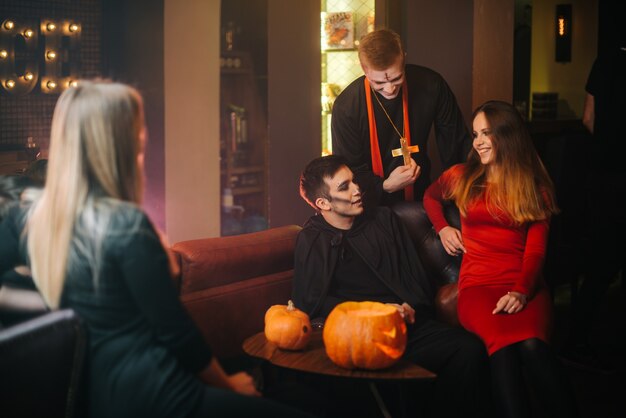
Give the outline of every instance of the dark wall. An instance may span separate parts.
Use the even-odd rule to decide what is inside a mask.
[[[8,18],[17,21],[34,19],[36,23],[43,18],[47,18],[63,20],[72,19],[81,24],[80,72],[81,78],[90,78],[100,76],[102,72],[101,59],[101,29],[102,25],[101,16],[101,0],[84,0],[78,1],[56,0],[41,1],[31,0],[3,0],[0,10],[0,22]],[[14,96],[2,93],[0,97],[0,151],[12,149],[22,149],[26,143],[28,137],[32,137],[36,143],[46,150],[49,144],[50,127],[53,110],[59,94],[43,94],[37,88],[25,96]]]
[[[146,187],[144,199],[144,207],[154,222],[161,228],[165,228],[165,175],[164,142],[164,63],[163,37],[164,11],[163,0],[104,0],[102,9],[103,33],[103,73],[106,77],[135,86],[143,95],[148,136],[145,160]],[[185,35],[181,34],[181,42]]]
[[[320,90],[321,77],[320,30],[320,3],[316,1],[298,2],[298,6],[294,8],[294,0],[268,0],[269,7],[268,24],[269,35],[268,40],[269,130],[270,227],[274,227],[291,224],[302,224],[314,211],[299,197],[298,186],[299,174],[310,160],[321,155]]]

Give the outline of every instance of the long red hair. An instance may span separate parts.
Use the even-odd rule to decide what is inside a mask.
[[[488,101],[474,111],[472,119],[476,118],[479,113],[483,113],[489,125],[491,133],[490,137],[495,158],[493,162],[497,176],[488,179],[488,166],[481,163],[478,153],[473,148],[465,165],[463,175],[459,176],[454,183],[449,185],[447,198],[454,200],[461,213],[466,216],[468,205],[478,198],[484,196],[490,213],[497,217],[499,212],[504,212],[516,225],[548,218],[553,214],[558,213],[553,184],[535,149],[525,123],[516,108],[506,102],[496,101]]]

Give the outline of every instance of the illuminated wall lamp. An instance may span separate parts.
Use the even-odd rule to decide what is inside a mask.
[[[56,57],[57,56],[55,51],[49,50],[51,51],[46,52],[46,59],[47,59],[51,61],[55,59]]]
[[[25,29],[23,33],[24,38],[28,39],[32,38],[34,34],[33,30],[29,29]]]
[[[73,23],[69,25],[68,30],[73,33],[78,31],[79,29],[79,25],[74,23]]]
[[[56,89],[57,85],[57,83],[56,82],[52,80],[48,80],[46,83],[46,86],[48,90],[52,90]]]
[[[26,72],[23,76],[24,80],[27,81],[32,81],[34,77],[34,74],[30,72]]]
[[[15,81],[11,79],[9,79],[4,82],[6,83],[4,83],[7,89],[11,89],[15,87]]]
[[[56,25],[52,22],[50,22],[46,24],[46,30],[50,32],[54,31],[56,29]]]
[[[6,20],[3,25],[3,28],[7,30],[12,30],[14,26],[14,22],[10,20]]]
[[[4,50],[0,50],[0,59],[6,59],[8,56],[8,51]]]
[[[572,30],[572,4],[561,4],[556,6],[555,27],[555,58],[556,62],[571,62]]]

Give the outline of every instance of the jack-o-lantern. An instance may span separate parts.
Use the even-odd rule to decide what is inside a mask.
[[[396,307],[382,303],[365,301],[367,302],[345,302],[336,306],[325,321],[323,332],[323,339],[327,355],[336,364],[345,368],[380,369],[388,367],[395,363],[403,354],[406,347],[407,337],[407,327]]]
[[[296,309],[291,299],[287,305],[273,305],[266,311],[265,318],[265,335],[268,341],[275,343],[279,348],[290,350],[299,350],[305,347],[308,343],[311,337],[312,329],[308,315],[303,311]]]

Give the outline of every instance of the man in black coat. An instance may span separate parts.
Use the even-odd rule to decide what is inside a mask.
[[[483,345],[478,338],[459,327],[451,327],[436,321],[432,304],[434,291],[431,287],[410,239],[400,220],[387,207],[377,207],[368,212],[364,210],[360,189],[354,182],[352,173],[343,157],[333,155],[317,158],[308,164],[300,178],[300,191],[302,196],[318,213],[307,221],[297,238],[295,255],[293,299],[297,307],[308,313],[312,318],[326,317],[337,304],[346,301],[378,301],[396,306],[408,325],[408,341],[404,357],[438,374],[429,409],[431,416],[454,417],[468,414],[474,416],[488,416],[489,398],[487,355]]]

